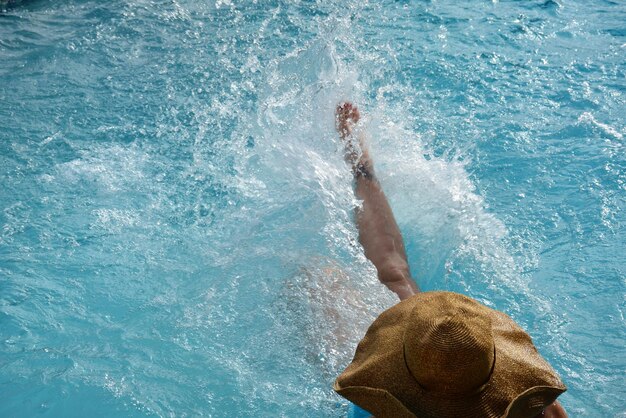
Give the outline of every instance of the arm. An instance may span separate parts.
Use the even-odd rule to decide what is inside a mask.
[[[389,204],[380,184],[374,175],[373,164],[367,149],[361,141],[360,146],[354,144],[352,129],[360,116],[357,108],[350,103],[346,102],[338,106],[336,114],[337,129],[346,146],[346,159],[352,166],[356,181],[355,193],[357,197],[363,201],[363,207],[357,211],[356,218],[359,234],[359,240],[363,247],[367,258],[373,263],[377,270],[379,280],[398,295],[401,300],[416,294],[419,290],[417,285],[411,278],[403,240]]]

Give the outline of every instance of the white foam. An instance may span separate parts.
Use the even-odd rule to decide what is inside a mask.
[[[507,249],[507,231],[505,225],[493,214],[486,209],[483,197],[479,195],[462,162],[457,159],[449,159],[434,156],[424,145],[421,136],[403,126],[402,115],[394,114],[393,119],[385,115],[372,117],[368,127],[372,152],[377,167],[376,171],[390,201],[400,227],[405,232],[405,239],[419,243],[418,266],[413,266],[415,276],[436,280],[441,287],[443,277],[432,277],[440,272],[442,266],[459,257],[469,259],[490,274],[494,281],[517,281],[516,286],[522,286],[515,261]],[[371,112],[384,112],[385,108],[381,106]]]
[[[93,182],[102,190],[114,192],[130,187],[139,187],[147,182],[144,177],[147,155],[133,146],[110,145],[106,147],[94,147],[90,150],[82,152],[81,158],[64,163],[57,166],[60,175],[67,181],[74,183],[81,181]]]
[[[577,121],[579,123],[588,123],[602,130],[602,132],[611,137],[621,141],[625,136],[613,127],[607,124],[602,123],[596,120],[592,113],[588,112],[583,112],[579,117]]]

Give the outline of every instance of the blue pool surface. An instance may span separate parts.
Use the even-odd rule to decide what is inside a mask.
[[[626,3],[606,0],[335,1],[47,0],[0,1],[0,417],[111,417],[346,417],[348,404],[330,388],[372,318],[396,301],[380,284],[358,245],[351,180],[334,127],[334,105],[349,98],[360,106],[378,173],[404,235],[412,271],[423,289],[462,292],[511,315],[531,334],[540,352],[554,365],[569,389],[560,399],[572,417],[626,418]]]

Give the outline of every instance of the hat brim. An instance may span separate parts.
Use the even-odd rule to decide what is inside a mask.
[[[503,313],[489,308],[475,301],[483,312],[491,318],[495,350],[495,363],[489,380],[480,391],[468,396],[448,396],[424,390],[415,380],[408,369],[404,357],[404,334],[409,316],[414,309],[428,297],[439,297],[443,294],[460,295],[449,292],[424,292],[401,302],[384,312],[375,320],[358,346],[353,361],[335,381],[334,389],[341,395],[380,418],[390,417],[453,418],[461,416],[469,418],[518,418],[532,416],[551,404],[566,389],[556,373],[537,351],[530,337],[509,317]]]

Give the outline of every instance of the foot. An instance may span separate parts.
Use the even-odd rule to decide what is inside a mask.
[[[356,124],[359,120],[360,116],[358,108],[349,102],[343,102],[337,106],[336,111],[336,128],[342,139],[345,139],[352,134],[353,129]]]
[[[361,135],[353,135],[353,131],[360,118],[358,107],[349,102],[343,102],[338,105],[336,109],[336,128],[342,140],[344,141],[346,162],[352,165],[354,171],[359,164],[365,164],[371,166],[368,152]]]

